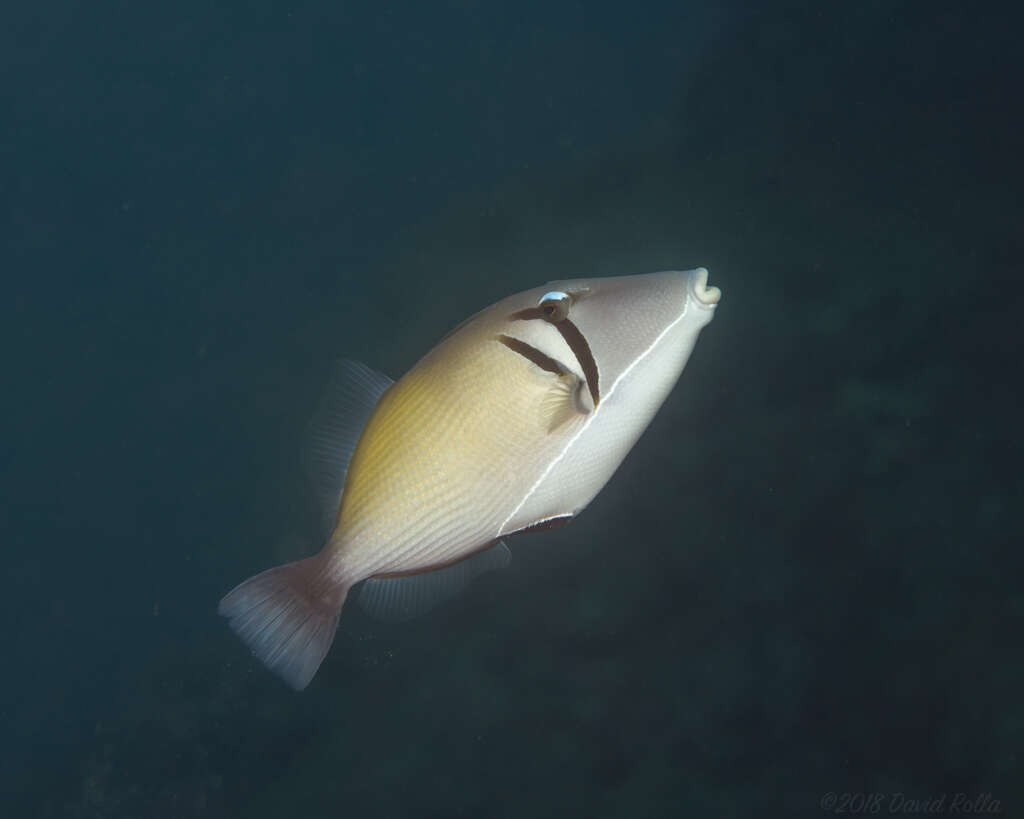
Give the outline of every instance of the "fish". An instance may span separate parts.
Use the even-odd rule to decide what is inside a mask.
[[[503,299],[461,322],[396,382],[358,362],[340,361],[310,425],[310,442],[305,458],[323,511],[324,547],[315,555],[262,572],[235,587],[219,602],[218,611],[257,658],[295,690],[307,688],[331,647],[343,605],[351,594],[369,615],[394,622],[417,616],[455,595],[478,575],[509,564],[508,537],[563,526],[580,514],[607,483],[677,383],[702,329],[710,322],[721,297],[720,288],[709,286],[707,268],[550,282]]]

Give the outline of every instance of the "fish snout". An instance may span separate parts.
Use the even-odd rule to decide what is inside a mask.
[[[721,290],[717,287],[707,285],[709,272],[703,266],[690,271],[688,293],[700,308],[713,309],[721,299]]]

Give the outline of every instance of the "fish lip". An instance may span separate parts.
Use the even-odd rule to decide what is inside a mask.
[[[702,266],[691,271],[688,284],[688,292],[697,306],[712,311],[717,305],[721,297],[721,290],[717,287],[707,285],[708,275],[708,270]]]

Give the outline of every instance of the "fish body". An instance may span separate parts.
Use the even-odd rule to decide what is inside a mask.
[[[510,296],[462,322],[393,385],[379,380],[362,402],[372,408],[351,452],[351,459],[334,471],[345,476],[330,537],[319,555],[262,573],[240,585],[222,600],[220,610],[256,655],[297,689],[309,683],[331,643],[340,610],[353,586],[366,580],[361,597],[384,612],[391,609],[419,610],[473,573],[472,565],[500,564],[507,552],[500,540],[517,532],[563,524],[581,512],[607,482],[668,395],[684,367],[701,328],[710,321],[721,294],[708,285],[706,269],[557,282]],[[326,436],[321,447],[328,455],[347,448]]]

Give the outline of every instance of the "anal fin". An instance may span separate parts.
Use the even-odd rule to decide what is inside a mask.
[[[400,622],[412,619],[455,597],[480,575],[489,571],[506,567],[511,559],[511,553],[503,541],[482,550],[458,562],[436,570],[401,576],[369,578],[358,587],[357,602],[371,617],[386,622]]]

